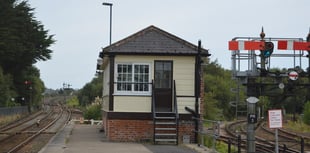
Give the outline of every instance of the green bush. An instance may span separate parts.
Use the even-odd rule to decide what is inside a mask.
[[[305,104],[303,114],[304,114],[303,118],[303,122],[308,125],[310,125],[310,101],[309,101]]]
[[[78,96],[74,96],[68,100],[67,101],[67,106],[72,107],[74,108],[79,106],[79,101],[77,97]]]
[[[87,107],[85,112],[84,113],[84,118],[87,119],[101,120],[101,105],[99,104],[95,104],[97,105],[92,105]]]

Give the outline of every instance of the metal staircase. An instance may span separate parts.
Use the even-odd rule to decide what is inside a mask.
[[[178,144],[178,119],[175,113],[173,112],[155,112],[154,123],[154,137],[153,135],[154,140],[154,144]]]
[[[154,133],[153,136],[153,143],[156,144],[174,144],[178,145],[178,131],[179,119],[179,115],[177,109],[177,104],[175,86],[175,82],[174,80],[173,91],[173,101],[174,111],[170,112],[162,112],[156,111],[155,107],[155,103],[156,101],[154,96],[154,92],[152,95],[152,104],[153,122]]]

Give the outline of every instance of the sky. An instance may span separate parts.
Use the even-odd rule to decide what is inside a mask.
[[[289,38],[301,38],[305,39],[309,32],[310,23],[309,0],[201,0],[192,0],[190,1],[180,0],[106,0],[108,1],[99,0],[28,0],[30,7],[34,8],[36,20],[40,21],[49,32],[50,35],[54,35],[56,42],[50,47],[53,51],[51,60],[38,62],[35,66],[40,69],[41,77],[47,88],[58,89],[63,87],[63,83],[70,84],[73,89],[79,89],[92,80],[95,76],[97,60],[100,50],[109,45],[110,23],[110,7],[102,5],[103,2],[108,2],[113,4],[112,9],[112,43],[123,39],[151,25],[155,26],[187,41],[197,45],[201,39],[203,48],[208,49],[211,54],[211,60],[216,61],[225,69],[231,69],[231,51],[228,50],[228,43],[232,38],[241,36],[248,37],[258,37],[263,26],[266,37]],[[279,62],[286,63],[285,60]]]

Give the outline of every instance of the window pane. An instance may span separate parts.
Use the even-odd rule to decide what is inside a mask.
[[[155,69],[156,67],[155,74],[155,88],[171,88],[172,72],[172,64],[171,62],[167,62],[163,61],[164,62],[156,62]]]
[[[118,73],[122,72],[121,69],[122,71],[122,66],[120,65],[118,65],[117,70]]]
[[[126,64],[118,64],[117,67],[117,90],[120,91],[131,91],[132,72],[131,73],[132,65]]]
[[[149,69],[148,65],[145,69],[145,73],[148,74],[149,74]]]
[[[147,85],[148,87],[149,77],[148,79],[149,73],[148,75],[149,67],[148,65],[135,65],[134,68],[135,69],[134,76],[134,83],[135,81],[134,87],[134,91],[149,91],[148,88],[144,87]]]
[[[148,82],[149,75],[147,74],[145,75],[144,76],[144,81],[147,82]]]

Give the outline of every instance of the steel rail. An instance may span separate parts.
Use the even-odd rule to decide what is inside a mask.
[[[55,122],[59,120],[63,114],[64,111],[61,107],[61,113],[52,121],[46,126],[38,131],[34,134],[29,137],[25,140],[16,146],[10,149],[7,153],[11,153],[15,152],[20,149],[24,146],[28,144],[30,142],[35,138],[39,136],[40,134],[44,133],[45,130],[52,126]]]

